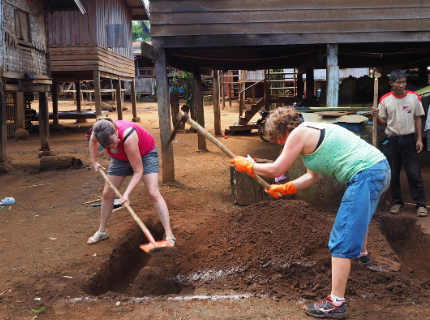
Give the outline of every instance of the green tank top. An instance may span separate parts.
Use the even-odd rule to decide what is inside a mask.
[[[386,158],[379,150],[348,130],[336,124],[326,124],[326,134],[324,139],[320,146],[312,154],[303,154],[301,155],[305,165],[309,170],[323,175],[327,175],[335,178],[342,183],[346,184],[357,173],[373,166]]]

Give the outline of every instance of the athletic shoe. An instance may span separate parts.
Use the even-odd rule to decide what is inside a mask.
[[[362,256],[361,255],[359,259],[361,264],[366,265],[370,263],[371,262],[370,255],[368,252],[366,255]]]
[[[306,305],[304,307],[305,313],[310,316],[318,318],[334,318],[339,319],[347,317],[346,302],[342,302],[339,306],[334,305],[332,301],[330,294],[325,299],[318,303]]]

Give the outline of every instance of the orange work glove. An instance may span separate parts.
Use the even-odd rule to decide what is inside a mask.
[[[247,172],[251,177],[255,177],[255,175],[253,172],[254,161],[247,160],[246,158],[240,156],[236,156],[235,158],[230,159],[230,163],[234,165],[238,172]]]
[[[270,189],[265,189],[265,191],[275,198],[278,198],[279,194],[277,193],[279,193],[283,196],[287,194],[293,194],[297,192],[297,190],[294,185],[291,181],[285,184],[275,185],[270,185]]]

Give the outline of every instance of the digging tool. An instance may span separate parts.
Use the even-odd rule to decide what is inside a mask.
[[[377,115],[373,115],[373,120],[372,118],[373,123],[372,132],[372,143],[374,147],[377,147]],[[376,108],[378,107],[378,79],[375,73],[374,92],[374,96],[373,107]]]
[[[159,241],[155,241],[155,240],[150,232],[144,224],[136,214],[131,207],[126,201],[124,205],[131,214],[135,220],[141,228],[147,238],[149,242],[148,244],[140,245],[140,248],[149,254],[153,254],[157,249],[164,248],[173,248],[171,244],[166,240]],[[103,177],[110,186],[117,196],[121,199],[122,195],[112,183],[101,168],[99,170]]]
[[[186,120],[187,120],[188,116],[187,114],[183,114],[176,125],[175,125],[173,130],[171,134],[167,144],[171,144],[169,143],[173,140],[177,133],[180,127],[181,123],[185,124]]]
[[[200,125],[188,116],[189,115],[182,114],[181,119],[186,119],[186,123],[187,122],[199,133],[203,135],[220,149],[230,158],[235,158],[235,155],[226,147],[221,143],[213,136]],[[269,184],[259,176],[255,175],[253,178],[262,186],[266,189],[270,189],[270,184]],[[169,141],[173,140],[174,136],[173,133],[176,134],[176,132],[173,132],[169,140]],[[280,197],[282,195],[278,193]]]

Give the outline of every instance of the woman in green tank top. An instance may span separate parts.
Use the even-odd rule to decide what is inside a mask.
[[[358,258],[362,264],[370,264],[370,256],[366,247],[368,226],[378,204],[383,197],[390,183],[391,172],[386,158],[380,151],[346,129],[334,124],[312,123],[302,123],[301,116],[293,109],[279,108],[266,119],[266,135],[269,140],[284,146],[282,152],[275,162],[262,164],[251,161],[239,156],[230,160],[239,172],[246,172],[253,176],[258,175],[275,178],[280,176],[288,170],[298,156],[301,156],[307,169],[307,173],[296,179],[285,184],[271,186],[267,192],[276,198],[280,195],[292,194],[318,183],[322,175],[327,175],[335,178],[347,186],[330,235],[329,248],[332,258],[332,282],[331,293],[321,302],[304,306],[306,314],[319,318],[343,318],[347,316],[346,305],[344,296],[351,267],[351,258]]]

